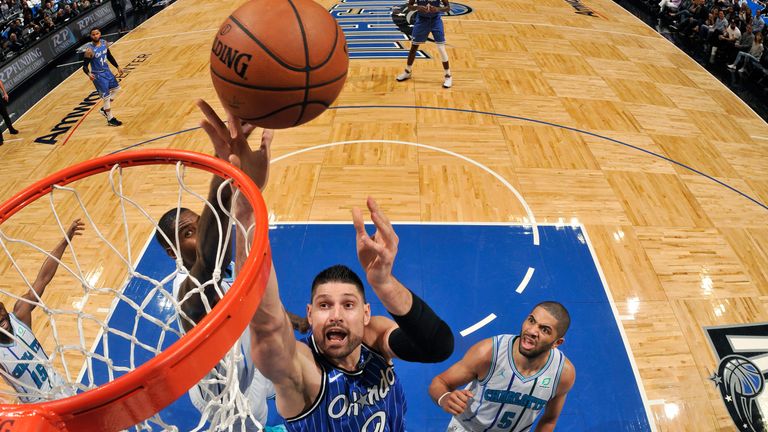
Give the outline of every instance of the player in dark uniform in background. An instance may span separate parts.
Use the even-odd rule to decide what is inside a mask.
[[[8,94],[1,80],[0,82],[0,90],[2,93],[2,98],[0,98],[0,115],[4,120],[6,124],[7,130],[12,134],[17,134],[20,132],[14,128],[7,109],[7,105],[9,100]],[[0,145],[4,144],[3,138],[0,132]]]
[[[91,79],[103,101],[104,106],[100,109],[100,113],[106,117],[109,126],[119,126],[123,123],[113,116],[111,108],[111,103],[115,93],[121,88],[114,75],[107,64],[107,61],[117,68],[119,74],[122,74],[122,70],[108,48],[107,42],[101,39],[101,33],[99,28],[93,28],[90,33],[91,41],[86,46],[83,63],[83,70]]]
[[[412,33],[412,42],[407,61],[407,64],[404,72],[397,76],[397,81],[404,81],[411,78],[412,68],[419,45],[426,42],[427,36],[431,33],[437,46],[445,73],[443,87],[449,89],[452,85],[452,76],[450,71],[448,55],[445,46],[446,41],[442,19],[442,14],[450,10],[450,5],[448,0],[409,0],[408,10],[417,11]]]

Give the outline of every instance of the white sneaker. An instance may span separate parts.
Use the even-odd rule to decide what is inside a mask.
[[[397,81],[401,82],[411,78],[411,72],[406,70],[403,73],[399,74],[396,78]]]
[[[731,70],[735,70],[736,68],[736,66],[732,64],[728,64],[727,67],[727,68]]]
[[[452,84],[452,76],[448,76],[444,78],[443,88],[451,88]]]

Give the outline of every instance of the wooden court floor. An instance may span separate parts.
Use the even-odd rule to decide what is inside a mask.
[[[455,86],[448,90],[440,88],[442,72],[434,44],[424,48],[434,59],[416,61],[414,78],[402,84],[393,80],[405,63],[400,60],[353,60],[338,106],[383,106],[379,108],[329,110],[312,123],[276,133],[273,158],[322,144],[345,141],[378,140],[372,143],[352,143],[305,152],[275,164],[265,197],[276,221],[345,221],[351,207],[363,205],[366,195],[376,196],[394,221],[531,222],[523,203],[481,164],[496,173],[518,191],[539,223],[581,223],[589,234],[634,357],[657,430],[674,431],[736,430],[710,378],[718,363],[702,327],[768,321],[768,125],[694,61],[610,0],[583,1],[597,16],[580,15],[564,0],[480,0],[471,2],[472,14],[444,19]],[[125,125],[111,129],[94,109],[50,146],[33,142],[48,133],[93,90],[91,83],[78,71],[14,124],[23,132],[0,148],[0,201],[35,180],[74,163],[160,137],[139,148],[174,148],[210,152],[206,136],[197,127],[201,117],[193,102],[201,96],[218,108],[208,71],[209,48],[218,25],[240,2],[179,0],[114,44],[112,51],[123,66],[135,61],[112,108]],[[49,249],[59,238],[49,215],[30,209],[12,231]],[[115,286],[126,277],[122,270],[112,270],[87,235],[77,242],[87,245],[81,258],[93,283]],[[154,193],[154,186],[172,180],[160,172],[131,187],[144,194],[151,215],[157,217],[177,199],[172,193]],[[79,290],[56,286],[53,300],[67,304],[81,300]],[[151,231],[147,226],[132,233],[129,242],[139,250]],[[42,315],[35,315],[35,331],[44,342],[50,338]],[[98,207],[93,216],[109,225],[116,209]],[[107,190],[104,182],[89,189],[93,201]],[[105,313],[109,299],[94,303],[94,313]],[[31,258],[20,263],[32,273],[38,262]],[[455,152],[478,164],[424,146]],[[423,146],[389,144],[383,140],[417,143]],[[0,259],[0,270],[5,275],[12,267]],[[207,175],[191,182],[204,189]],[[62,217],[77,216],[74,209]]]

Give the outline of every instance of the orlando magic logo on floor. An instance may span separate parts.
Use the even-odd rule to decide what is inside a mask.
[[[753,432],[766,432],[766,406],[761,406],[760,397],[765,387],[765,375],[768,370],[768,364],[765,360],[768,352],[768,329],[768,324],[714,327],[705,328],[714,349],[720,360],[716,372],[709,378],[717,387],[732,419],[739,430]]]

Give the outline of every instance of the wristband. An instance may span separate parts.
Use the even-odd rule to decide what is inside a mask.
[[[441,406],[441,402],[443,398],[451,393],[452,392],[448,391],[441,395],[437,400],[437,405],[442,408]]]

